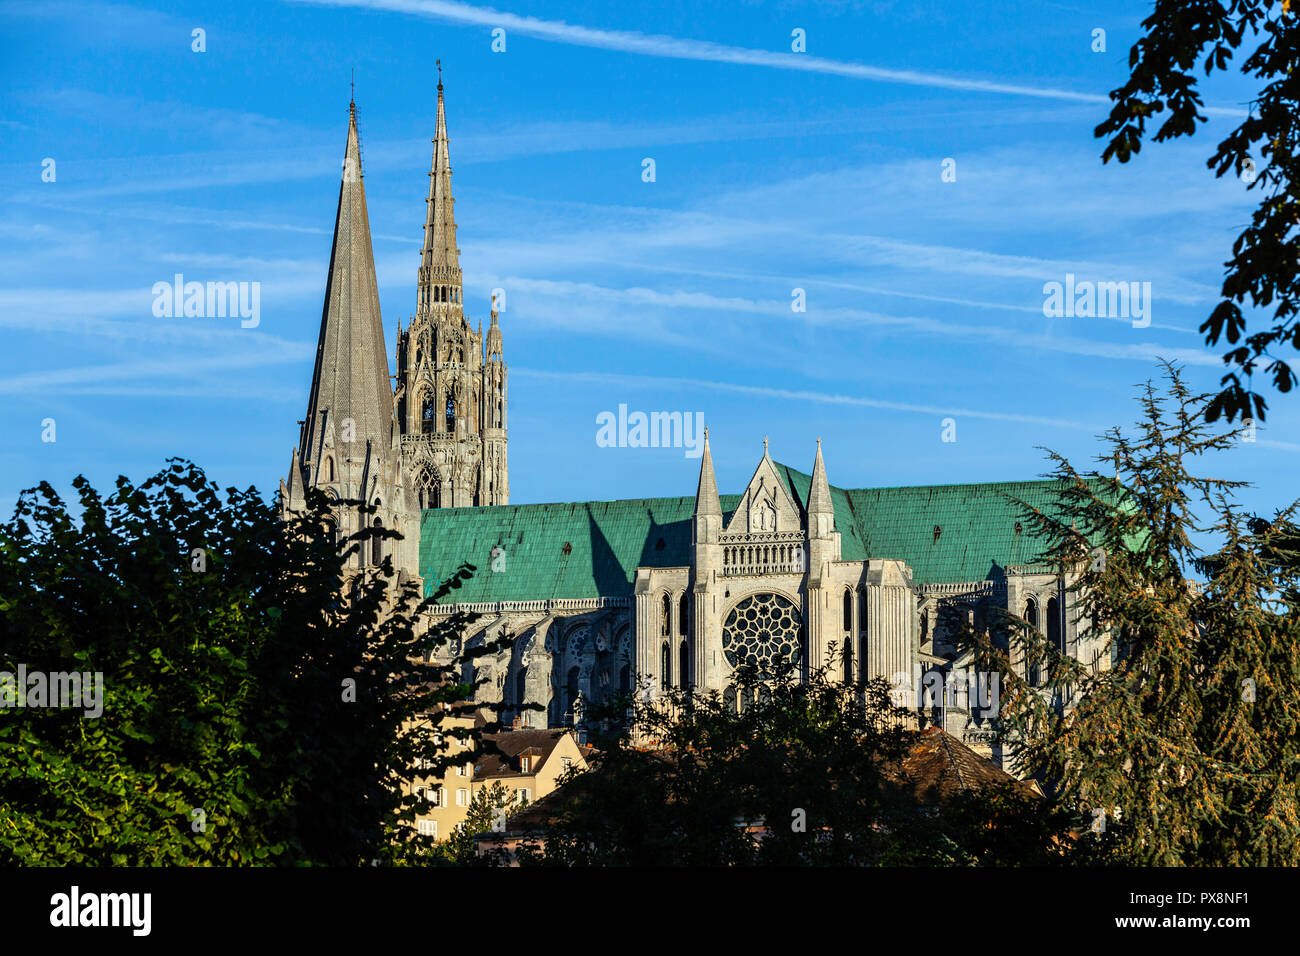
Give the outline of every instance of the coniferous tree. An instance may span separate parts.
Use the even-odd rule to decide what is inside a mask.
[[[439,847],[442,856],[449,862],[461,865],[491,865],[495,859],[493,855],[479,856],[477,850],[476,835],[492,830],[508,819],[511,811],[517,811],[522,805],[516,802],[501,781],[495,781],[489,786],[482,787],[474,793],[468,809],[466,819],[455,826],[446,842]]]
[[[1300,718],[1300,628],[1297,624],[1295,540],[1290,508],[1270,521],[1241,515],[1231,502],[1233,490],[1244,483],[1197,475],[1198,458],[1234,447],[1239,437],[1206,424],[1205,411],[1214,396],[1191,394],[1177,369],[1167,366],[1168,396],[1147,384],[1136,434],[1109,431],[1105,472],[1080,473],[1062,456],[1049,453],[1063,489],[1056,509],[1037,509],[1022,502],[1026,519],[1044,543],[1042,560],[1057,568],[1076,599],[1073,623],[1078,636],[1071,656],[1023,619],[1010,615],[987,633],[971,636],[979,665],[1002,673],[1000,725],[1019,769],[1038,778],[1060,807],[1079,813],[1082,826],[1076,861],[1138,865],[1227,864],[1294,864],[1300,861],[1300,819],[1297,814],[1297,722]],[[1044,678],[1033,687],[1024,674],[1036,665]]]

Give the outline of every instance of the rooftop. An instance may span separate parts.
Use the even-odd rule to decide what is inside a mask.
[[[478,570],[453,596],[457,602],[472,603],[631,596],[637,567],[686,567],[690,560],[691,522],[695,500],[692,496],[424,510],[421,521],[420,568],[428,593],[467,560]],[[1022,512],[1014,497],[1050,510],[1059,482],[1041,480],[857,489],[830,488],[843,560],[902,559],[912,568],[915,583],[970,582],[994,578],[1008,565],[1034,563],[1042,543],[1017,527]],[[776,468],[799,507],[805,506],[811,476],[779,463]],[[721,495],[724,520],[730,520],[742,496]],[[492,570],[494,547],[503,549],[496,572]]]

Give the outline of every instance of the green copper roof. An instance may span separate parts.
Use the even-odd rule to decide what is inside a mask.
[[[455,600],[468,603],[631,595],[636,567],[682,567],[689,564],[694,496],[684,497],[424,510],[421,523],[420,570],[428,591],[465,561],[478,567],[473,577],[456,594]],[[898,558],[911,565],[916,583],[977,581],[987,579],[1001,566],[1033,562],[1041,544],[1028,534],[1014,531],[1021,511],[1008,495],[1047,509],[1054,498],[1056,483],[1050,480],[862,489],[831,488],[843,559]],[[801,508],[806,502],[811,476],[779,464],[775,467]],[[723,495],[720,501],[727,521],[740,502],[740,495]],[[492,548],[500,546],[505,552],[493,572]]]

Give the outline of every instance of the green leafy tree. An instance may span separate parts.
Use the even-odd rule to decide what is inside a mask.
[[[1295,865],[1300,862],[1300,815],[1297,800],[1300,758],[1300,619],[1297,613],[1297,540],[1292,507],[1268,520],[1241,514],[1231,500],[1238,482],[1199,476],[1193,470],[1200,457],[1232,447],[1238,437],[1213,431],[1204,418],[1213,396],[1191,394],[1177,369],[1167,366],[1168,395],[1147,384],[1136,434],[1108,433],[1104,472],[1079,472],[1062,456],[1050,454],[1064,489],[1058,508],[1048,513],[1024,504],[1025,516],[1045,544],[1042,560],[1060,568],[1077,600],[1079,628],[1094,652],[1080,661],[1068,655],[1023,620],[1012,618],[974,641],[979,663],[1004,674],[999,718],[1023,770],[1039,778],[1062,810],[1078,813],[1087,824],[1076,861],[1133,865]],[[1017,662],[1039,666],[1042,686],[1030,686]]]
[[[476,791],[471,801],[465,820],[454,827],[448,839],[440,848],[448,861],[461,865],[490,865],[495,859],[491,856],[480,857],[477,852],[476,835],[493,829],[508,811],[516,811],[521,808],[504,785],[498,781]]]
[[[1228,69],[1235,52],[1246,51],[1240,71],[1261,83],[1260,93],[1250,101],[1246,117],[1221,141],[1207,164],[1220,177],[1232,173],[1260,195],[1250,223],[1233,243],[1218,304],[1200,328],[1211,346],[1223,339],[1235,347],[1223,356],[1232,370],[1221,379],[1222,390],[1204,408],[1211,422],[1222,415],[1264,419],[1268,402],[1250,387],[1252,373],[1262,364],[1279,392],[1290,392],[1298,378],[1288,362],[1271,350],[1288,345],[1300,349],[1300,277],[1300,199],[1296,192],[1300,135],[1300,32],[1296,4],[1288,0],[1158,0],[1142,25],[1145,35],[1131,48],[1129,81],[1110,94],[1114,104],[1108,118],[1095,129],[1097,137],[1109,137],[1102,159],[1126,162],[1140,150],[1150,122],[1161,118],[1152,137],[1155,142],[1191,135],[1205,119],[1196,73],[1198,61],[1206,76]],[[1245,336],[1247,323],[1241,307],[1248,301],[1255,308],[1272,308],[1272,326]]]
[[[919,806],[892,771],[916,736],[904,728],[883,678],[859,686],[830,680],[834,664],[802,681],[788,668],[765,674],[746,666],[735,675],[739,709],[715,692],[700,695],[668,690],[652,701],[628,698],[613,705],[612,714],[631,709],[628,730],[599,742],[603,753],[593,769],[567,779],[544,838],[520,847],[520,863],[556,865],[814,865],[1007,862],[1045,859],[1053,844],[1034,806],[1009,794],[968,797],[950,814],[931,814]],[[996,838],[1010,831],[1019,835],[1015,842]]]
[[[330,508],[365,507],[312,494],[306,510],[285,520],[253,490],[219,489],[193,464],[177,461],[139,486],[119,477],[114,493],[101,496],[83,476],[73,482],[79,501],[71,507],[46,483],[21,494],[13,518],[0,528],[0,671],[102,673],[103,714],[86,718],[80,709],[0,707],[0,863],[49,865],[314,864],[352,865],[400,858],[413,843],[414,796],[406,790],[418,767],[440,767],[450,760],[438,724],[467,706],[474,687],[457,681],[463,661],[440,652],[468,619],[453,615],[424,630],[417,614],[425,604],[412,581],[398,585],[391,563],[352,580],[345,595],[345,561],[379,536],[397,538],[395,531],[370,528],[336,544]],[[429,601],[450,594],[473,569],[465,564]]]

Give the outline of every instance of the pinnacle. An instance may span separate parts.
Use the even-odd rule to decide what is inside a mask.
[[[695,515],[715,515],[720,517],[722,514],[708,435],[706,430],[701,463],[700,476],[697,491],[695,510]]]
[[[810,488],[807,508],[808,514],[833,514],[834,510],[821,449],[821,443],[819,437]]]

